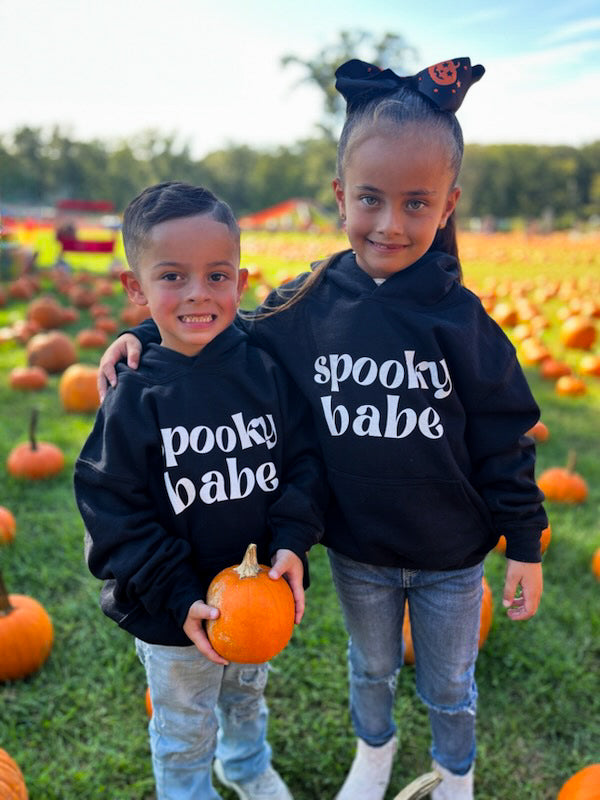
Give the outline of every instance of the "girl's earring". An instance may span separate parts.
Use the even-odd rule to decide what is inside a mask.
[[[341,226],[342,230],[346,230],[346,216],[345,214],[341,214],[340,216]]]

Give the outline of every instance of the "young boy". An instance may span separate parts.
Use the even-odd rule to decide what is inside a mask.
[[[292,800],[286,785],[270,764],[271,751],[266,739],[267,711],[263,696],[268,665],[229,664],[212,649],[202,623],[220,613],[203,602],[209,582],[219,570],[241,561],[248,543],[257,543],[260,563],[272,563],[270,578],[286,577],[293,591],[298,624],[304,609],[303,575],[306,551],[322,536],[321,511],[325,482],[307,411],[279,366],[266,353],[250,344],[234,322],[247,275],[240,267],[240,231],[229,207],[204,188],[169,181],[148,188],[132,201],[124,213],[123,237],[130,270],[121,279],[132,302],[148,306],[162,338],[148,349],[138,371],[119,366],[119,386],[108,392],[75,467],[75,495],[86,529],[86,557],[91,573],[104,581],[100,599],[103,612],[136,637],[136,649],[146,671],[154,711],[149,727],[157,800],[219,800],[211,783],[210,766],[216,752],[215,772],[220,781],[248,800]]]

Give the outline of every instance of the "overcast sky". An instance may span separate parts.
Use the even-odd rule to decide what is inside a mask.
[[[313,133],[321,115],[321,95],[308,85],[295,88],[302,73],[298,67],[281,68],[280,57],[289,52],[306,59],[337,40],[339,31],[361,29],[379,36],[386,32],[399,33],[418,53],[410,72],[450,58],[467,56],[486,67],[486,76],[472,88],[458,114],[468,143],[524,142],[580,145],[600,139],[600,7],[597,0],[542,1],[536,0],[464,0],[460,4],[429,0],[411,3],[394,0],[226,0],[7,0],[0,0],[0,135],[23,125],[46,128],[58,125],[75,138],[114,141],[152,127],[190,144],[195,157],[235,142],[263,148],[290,144]]]

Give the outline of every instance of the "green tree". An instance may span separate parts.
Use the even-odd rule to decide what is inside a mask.
[[[312,58],[304,59],[294,54],[285,54],[281,60],[282,66],[298,65],[303,69],[304,74],[297,83],[308,83],[320,89],[323,95],[324,111],[324,120],[320,127],[324,135],[332,139],[335,129],[343,116],[344,108],[344,101],[335,88],[334,74],[336,69],[343,63],[354,58],[391,68],[401,73],[406,70],[406,63],[416,57],[416,50],[407,44],[402,35],[388,32],[377,38],[373,33],[356,30],[352,31],[342,30],[337,41],[322,48]]]

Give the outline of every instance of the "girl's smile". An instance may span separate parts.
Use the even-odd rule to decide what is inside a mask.
[[[439,227],[443,227],[456,205],[461,190],[453,186],[448,154],[443,144],[435,134],[407,124],[400,137],[385,132],[366,138],[352,149],[342,180],[336,179],[333,185],[342,218],[346,217],[346,231],[359,266],[374,278],[384,278],[411,265],[427,252]]]

